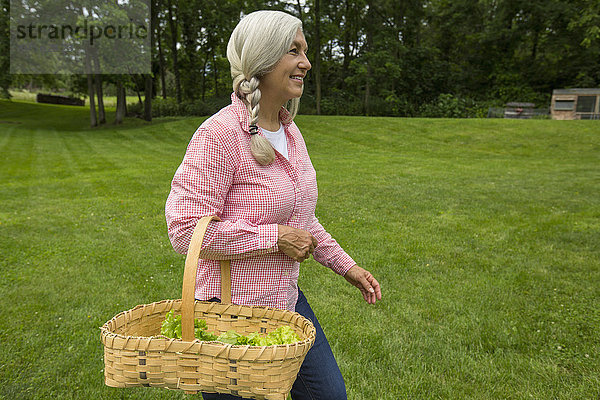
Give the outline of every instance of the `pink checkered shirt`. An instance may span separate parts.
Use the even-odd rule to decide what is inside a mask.
[[[232,303],[247,305],[260,305],[294,310],[298,294],[297,286],[300,264],[277,249],[278,224],[287,225],[309,231],[319,242],[313,254],[315,260],[343,276],[355,263],[325,230],[314,215],[318,195],[315,171],[311,163],[303,137],[287,111],[283,107],[280,116],[287,139],[289,161],[276,151],[276,160],[268,166],[260,166],[250,153],[249,115],[246,107],[236,95],[232,94],[232,103],[204,122],[193,135],[181,164],[175,173],[166,205],[166,217],[170,239],[175,251],[186,254],[193,230],[199,218],[216,214],[223,222],[212,221],[209,225],[202,248],[202,255],[220,259],[231,259]],[[218,260],[199,260],[195,298],[205,300],[220,296],[220,269]]]

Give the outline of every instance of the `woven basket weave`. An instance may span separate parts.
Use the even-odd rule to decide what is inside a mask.
[[[149,386],[183,390],[187,393],[208,392],[225,393],[253,399],[285,400],[295,380],[302,363],[315,338],[315,329],[312,323],[298,313],[273,308],[257,306],[246,306],[231,304],[230,261],[221,261],[221,303],[194,301],[195,279],[202,240],[209,222],[218,217],[204,217],[198,223],[194,231],[186,260],[181,300],[165,300],[149,304],[144,304],[118,314],[101,327],[102,342],[104,346],[105,384],[112,387]],[[244,335],[257,331],[267,333],[282,325],[288,325],[300,336],[301,341],[293,344],[269,346],[235,346],[218,342],[203,342],[194,338],[193,318],[201,318],[207,321],[208,330],[217,334],[233,329]],[[166,314],[171,310],[182,315],[182,340],[172,339],[160,335],[160,328]]]

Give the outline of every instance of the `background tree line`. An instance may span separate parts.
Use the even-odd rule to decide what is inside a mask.
[[[151,0],[152,52],[152,74],[98,77],[47,75],[8,75],[8,22],[9,0],[2,0],[2,15],[0,23],[0,87],[5,96],[9,87],[65,88],[74,93],[95,94],[101,103],[102,94],[138,93],[139,105],[130,106],[130,110],[146,117],[174,114],[207,115],[228,103],[232,85],[225,51],[229,36],[241,16],[258,9],[279,9],[293,14],[302,20],[313,67],[307,80],[300,112],[322,114],[467,117],[481,115],[490,105],[501,105],[508,101],[530,101],[541,107],[548,107],[552,89],[572,87],[600,87],[600,3],[596,0],[338,0],[274,1],[254,0]]]

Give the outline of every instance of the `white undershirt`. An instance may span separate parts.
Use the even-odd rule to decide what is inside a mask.
[[[275,149],[287,159],[288,159],[287,141],[283,125],[282,126],[281,122],[278,131],[274,132],[261,128],[264,135],[269,141]],[[288,309],[295,309],[295,303],[293,304],[289,303],[289,299],[297,297],[298,286],[297,285],[297,277],[291,279],[287,297],[288,299]]]
[[[274,148],[276,150],[280,153],[287,159],[288,159],[287,139],[285,133],[284,126],[280,123],[279,129],[275,132],[269,131],[261,127],[262,132],[266,138],[267,138]]]

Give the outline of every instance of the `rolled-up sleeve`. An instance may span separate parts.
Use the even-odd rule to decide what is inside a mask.
[[[313,258],[318,262],[331,269],[338,274],[343,276],[352,267],[357,263],[347,254],[333,237],[325,230],[316,217],[314,217],[309,228],[310,233],[317,239],[318,243],[313,254]]]

